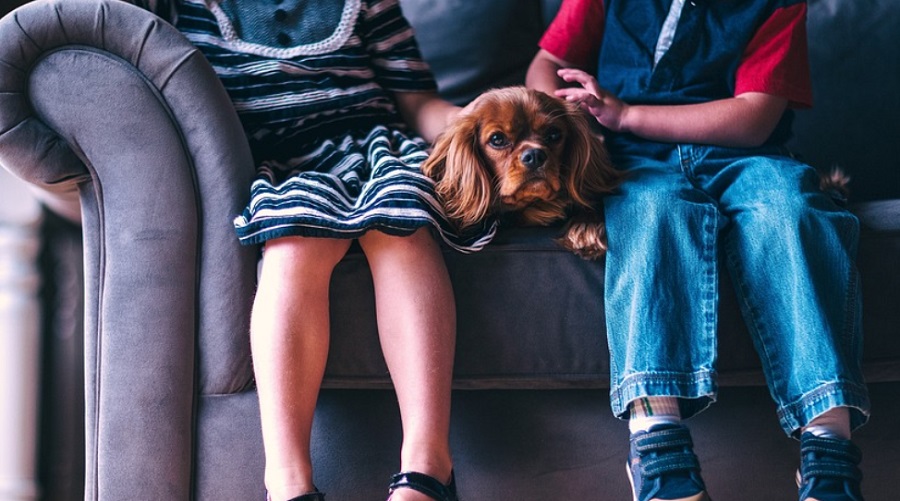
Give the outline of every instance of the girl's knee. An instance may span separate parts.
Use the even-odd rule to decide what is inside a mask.
[[[350,248],[351,240],[323,238],[296,237],[282,237],[266,242],[263,254],[263,271],[268,267],[289,276],[293,272],[306,273],[317,270],[330,272],[344,256]]]
[[[406,251],[415,252],[422,252],[432,248],[437,248],[437,243],[428,227],[421,227],[411,234],[404,236],[392,235],[378,231],[369,231],[359,240],[364,252],[368,255],[382,249],[386,249],[393,253]]]

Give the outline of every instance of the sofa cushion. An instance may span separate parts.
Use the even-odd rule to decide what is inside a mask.
[[[602,306],[603,262],[587,262],[556,245],[551,238],[558,228],[503,230],[491,245],[477,253],[465,255],[448,249],[445,256],[453,284],[458,314],[458,327],[455,380],[457,388],[488,388],[602,387],[608,383],[608,362]],[[389,386],[388,373],[382,357],[374,324],[374,301],[371,278],[363,256],[357,252],[344,259],[338,267],[332,280],[332,339],[327,371],[328,384],[339,387]]]
[[[900,288],[900,199],[893,199],[860,203],[850,208],[861,221],[861,234],[857,259],[857,264],[861,278],[863,308],[864,368],[867,381],[872,382],[900,380],[900,323],[900,309],[898,305],[898,292]]]
[[[423,56],[430,64],[436,76],[439,88],[444,97],[457,104],[466,103],[489,87],[522,84],[526,71],[537,50],[537,43],[545,25],[544,2],[536,0],[495,0],[489,1],[449,0],[438,2],[423,0],[401,0],[402,10],[414,28]]]
[[[805,161],[824,171],[837,165],[849,172],[852,178],[850,199],[854,201],[867,201],[900,197],[900,84],[900,59],[897,48],[900,23],[898,16],[885,16],[889,12],[896,12],[897,0],[872,0],[865,2],[838,0],[817,0],[809,2],[808,31],[814,102],[812,109],[797,112],[793,130],[795,138],[790,145]]]

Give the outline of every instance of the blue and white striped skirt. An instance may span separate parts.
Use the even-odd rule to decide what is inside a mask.
[[[498,224],[494,221],[488,221],[480,228],[460,236],[446,218],[442,207],[435,194],[433,181],[420,171],[420,166],[427,157],[426,144],[422,139],[377,126],[362,140],[347,136],[338,141],[324,141],[315,151],[284,163],[266,161],[259,166],[257,179],[252,183],[250,202],[241,215],[233,220],[241,244],[259,244],[271,239],[289,236],[298,236],[355,239],[370,230],[378,230],[391,235],[404,236],[428,225],[450,247],[462,252],[475,252],[484,247],[495,235]],[[304,170],[291,169],[291,165],[302,165]]]

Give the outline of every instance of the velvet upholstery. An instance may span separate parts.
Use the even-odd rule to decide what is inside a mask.
[[[262,499],[263,455],[247,333],[256,276],[257,249],[238,246],[230,221],[244,205],[254,166],[237,117],[208,63],[176,30],[148,13],[118,0],[35,0],[2,19],[0,29],[0,163],[41,191],[50,206],[79,193],[84,243],[84,317],[85,429],[83,462],[86,499]],[[457,300],[459,321],[452,436],[461,500],[625,499],[626,427],[609,413],[606,335],[603,308],[603,262],[584,262],[554,245],[552,229],[505,229],[485,251],[471,255],[445,252]],[[900,389],[900,157],[896,150],[897,85],[897,17],[889,17],[894,0],[869,1],[866,10],[843,0],[811,0],[810,29],[817,108],[797,116],[795,147],[820,169],[840,163],[854,176],[853,210],[864,224],[859,256],[864,295],[865,375],[873,383],[874,418],[857,436],[864,453],[865,493],[874,501],[890,499],[900,459],[900,432],[896,427]],[[332,345],[314,430],[316,481],[331,499],[375,499],[385,496],[389,475],[398,468],[399,416],[376,335],[371,279],[364,257],[355,250],[338,265],[332,284]],[[690,422],[714,498],[789,500],[798,446],[780,431],[729,282],[723,281],[720,311],[720,402]],[[402,0],[445,96],[461,104],[487,87],[520,82],[542,30],[559,1],[496,0],[481,2]],[[830,75],[841,58],[861,58],[851,79]]]

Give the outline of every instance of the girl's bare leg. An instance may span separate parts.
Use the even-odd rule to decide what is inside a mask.
[[[409,237],[393,237],[377,231],[368,232],[360,241],[372,271],[375,288],[377,320],[383,352],[398,396],[404,438],[401,453],[401,471],[416,471],[430,475],[445,483],[449,480],[452,467],[449,440],[451,385],[455,345],[456,318],[454,297],[443,257],[437,244],[427,229],[421,229]],[[392,501],[431,499],[411,489],[398,489],[392,497]]]
[[[329,343],[329,307],[328,296],[330,280],[334,268],[350,247],[350,240],[286,237],[267,242],[260,278],[251,316],[251,347],[260,408],[262,431],[266,459],[265,483],[271,499],[275,501],[285,500],[314,490],[310,452],[310,439],[313,416],[326,362]]]

